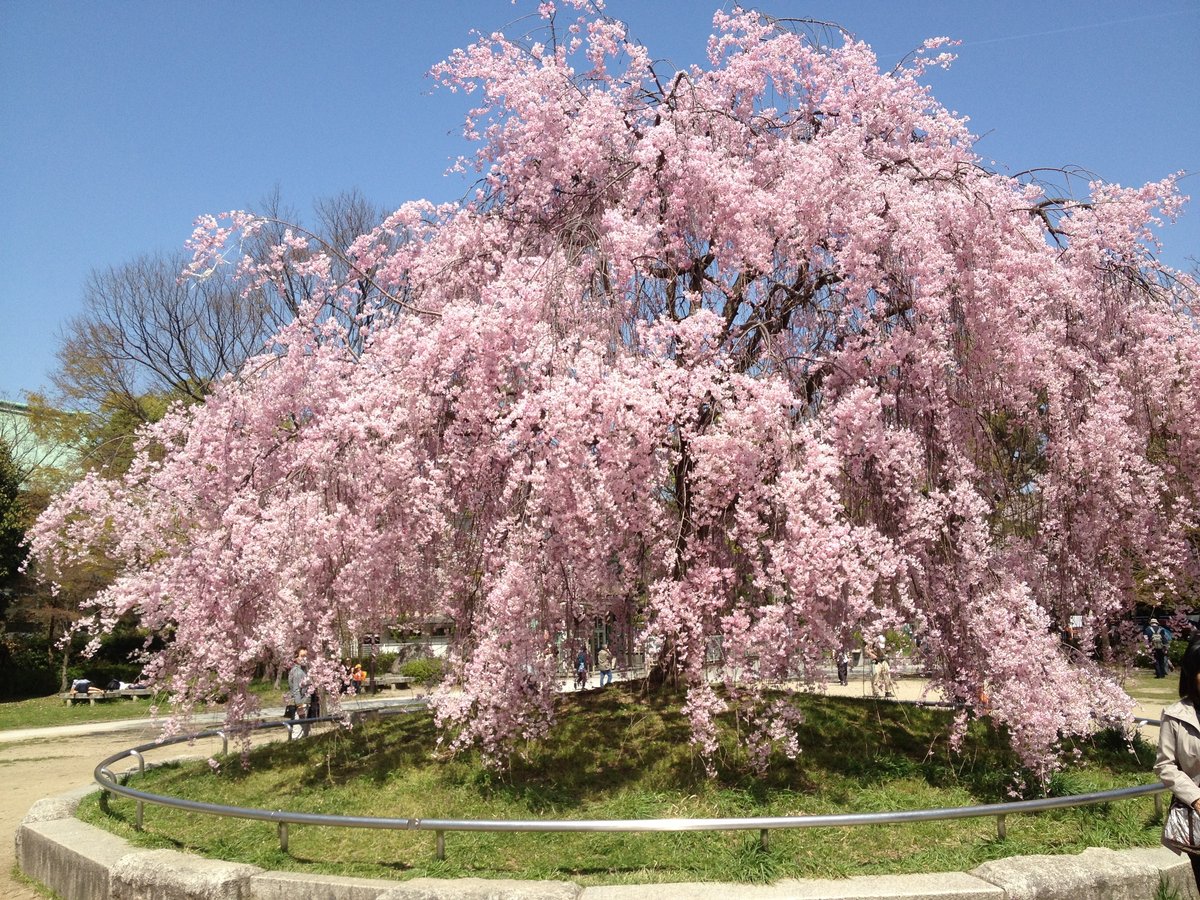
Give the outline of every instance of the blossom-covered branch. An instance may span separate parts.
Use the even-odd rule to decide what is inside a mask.
[[[472,200],[454,208],[412,203],[339,254],[378,285],[379,308],[321,319],[311,307],[278,336],[274,350],[216,388],[202,407],[177,411],[145,434],[146,452],[122,481],[86,480],[59,498],[35,529],[36,553],[64,559],[100,543],[124,572],[94,603],[103,623],[131,610],[174,637],[155,664],[184,704],[245,684],[254,665],[306,643],[335,661],[343,637],[383,623],[446,615],[455,623],[454,669],[462,690],[440,696],[437,715],[456,746],[478,745],[495,759],[551,727],[559,641],[603,619],[634,627],[629,647],[672,665],[687,684],[696,744],[712,752],[712,718],[731,703],[748,712],[756,759],[796,750],[796,728],[762,688],[796,678],[819,682],[831,649],[907,625],[934,683],[968,705],[984,694],[1028,764],[1047,772],[1061,738],[1125,719],[1130,701],[1092,659],[1068,659],[1056,633],[1071,615],[1084,615],[1083,642],[1099,641],[1142,591],[1169,598],[1193,583],[1200,349],[1190,315],[1197,285],[1155,260],[1152,226],[1182,202],[1172,178],[1134,190],[1095,182],[1079,203],[983,168],[964,121],[944,110],[918,78],[926,65],[946,62],[934,40],[908,64],[883,74],[869,46],[851,39],[829,49],[752,12],[716,13],[708,65],[665,76],[617,22],[586,12],[550,41],[526,44],[486,35],[433,70],[439,84],[481,95],[467,127],[481,181]],[[207,221],[195,238],[200,272],[217,262],[255,220]],[[342,291],[325,249],[294,236],[279,252],[302,254],[325,303]],[[343,353],[345,329],[370,321],[359,353]],[[341,676],[331,661],[313,674],[331,688]]]

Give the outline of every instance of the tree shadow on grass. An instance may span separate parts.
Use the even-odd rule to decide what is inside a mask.
[[[503,778],[480,780],[491,790],[536,809],[579,808],[597,797],[619,794],[624,787],[636,785],[640,790],[687,794],[720,792],[733,810],[745,805],[763,806],[779,793],[827,793],[845,800],[850,786],[914,777],[937,787],[964,787],[975,796],[1002,797],[1017,763],[1003,736],[983,722],[974,724],[959,754],[950,753],[946,745],[951,713],[906,705],[804,694],[788,696],[802,708],[806,720],[799,730],[803,753],[793,761],[777,753],[764,773],[754,773],[736,736],[737,724],[732,712],[720,718],[723,734],[711,777],[691,742],[690,726],[680,710],[685,698],[682,692],[660,691],[647,697],[626,686],[568,696],[560,706],[560,720],[552,735],[514,762]]]
[[[559,808],[578,809],[592,801],[614,797],[630,786],[637,786],[641,791],[690,791],[705,779],[703,766],[689,746],[690,728],[679,712],[683,695],[672,691],[657,691],[646,696],[633,684],[627,683],[560,697],[557,710],[558,721],[550,736],[526,747],[513,760],[507,772],[487,782],[488,789],[538,810]]]
[[[228,770],[230,778],[253,777],[265,768],[284,770],[294,772],[298,782],[310,788],[325,785],[342,785],[361,779],[379,786],[394,778],[396,773],[435,764],[436,736],[431,713],[423,710],[398,716],[367,715],[359,717],[349,729],[337,727],[299,739],[254,748],[249,755],[247,767],[235,766]]]
[[[712,777],[691,742],[690,726],[681,711],[685,693],[664,688],[646,695],[633,682],[558,697],[558,721],[547,738],[521,746],[504,770],[488,771],[474,751],[449,760],[438,758],[436,733],[429,712],[364,719],[349,731],[340,730],[261,750],[264,764],[291,769],[299,783],[311,788],[360,781],[380,789],[404,772],[427,770],[431,785],[467,790],[483,799],[498,798],[538,815],[563,814],[578,817],[595,804],[607,802],[606,816],[643,817],[664,814],[653,799],[660,793],[670,806],[681,796],[701,795],[735,815],[743,807],[762,808],[784,794],[820,796],[832,804],[845,804],[860,788],[909,778],[937,788],[961,788],[982,803],[1009,799],[1009,789],[1020,765],[1003,732],[986,720],[972,721],[957,753],[948,748],[951,711],[865,699],[781,693],[801,708],[805,720],[798,731],[803,753],[793,761],[777,753],[764,773],[754,773],[737,738],[737,722],[732,712],[722,717],[723,734]],[[1088,741],[1088,756],[1115,773],[1149,771],[1145,744],[1133,755],[1122,737],[1104,733]]]

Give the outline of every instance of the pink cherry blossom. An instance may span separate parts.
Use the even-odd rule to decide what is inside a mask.
[[[149,668],[185,717],[197,703],[232,691],[234,719],[255,712],[246,690],[256,665],[312,647],[314,680],[334,690],[346,640],[388,624],[444,615],[455,622],[451,685],[434,699],[446,742],[500,759],[553,727],[560,658],[601,619],[615,624],[626,652],[672,667],[689,687],[686,707],[700,751],[715,751],[715,716],[737,708],[756,764],[803,744],[803,724],[765,690],[780,683],[822,685],[831,649],[908,626],[933,684],[966,705],[982,696],[1028,765],[1043,776],[1054,766],[1061,738],[1128,721],[1130,702],[1113,680],[1114,629],[1139,595],[1169,602],[1194,590],[1200,354],[1193,317],[1197,285],[1156,260],[1155,223],[1181,209],[1174,177],[1135,190],[1097,182],[1071,201],[983,167],[966,124],[935,101],[919,74],[948,60],[936,38],[907,66],[885,74],[861,41],[825,49],[753,12],[718,12],[708,67],[661,73],[619,25],[575,2],[567,32],[526,47],[499,34],[482,37],[432,70],[438,84],[478,98],[465,126],[479,180],[475,197],[455,207],[412,202],[346,248],[324,248],[293,230],[266,263],[244,262],[238,241],[261,223],[244,212],[199,220],[190,278],[238,261],[248,290],[302,267],[320,290],[268,349],[218,386],[203,406],[177,409],[143,434],[139,459],[123,479],[86,478],[55,500],[34,531],[34,549],[48,567],[98,551],[118,561],[121,575],[91,603],[99,631],[129,612],[169,640]],[[358,310],[354,285],[335,281],[334,253],[380,288],[376,307]],[[1056,636],[1069,615],[1085,616],[1081,641],[1100,655],[1072,654]],[[563,7],[540,5],[548,30]]]

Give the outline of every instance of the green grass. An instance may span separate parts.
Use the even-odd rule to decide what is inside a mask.
[[[203,763],[174,763],[152,770],[132,784],[168,795],[274,809],[396,817],[504,819],[561,818],[642,818],[798,815],[956,806],[1005,800],[1016,762],[987,723],[974,721],[960,753],[950,753],[944,738],[948,712],[863,700],[801,695],[803,753],[796,762],[778,758],[761,778],[748,773],[729,721],[712,779],[689,747],[678,695],[641,696],[624,686],[561,697],[561,724],[547,741],[529,747],[504,774],[486,772],[474,756],[440,759],[429,714],[363,720],[350,731],[334,730],[305,740],[254,749],[245,770],[232,758],[216,773]],[[1007,818],[1007,839],[998,841],[993,818],[845,829],[774,830],[764,852],[755,832],[525,834],[448,832],[445,861],[436,860],[433,833],[291,826],[289,854],[281,853],[274,828],[266,823],[201,816],[148,805],[143,834],[133,832],[134,804],[114,796],[104,811],[95,799],[82,805],[80,816],[146,846],[179,848],[270,868],[374,877],[498,877],[571,880],[585,885],[699,880],[765,882],[783,878],[962,870],[1002,856],[1155,845],[1159,831],[1151,799]],[[1053,780],[1050,793],[1072,793],[1148,782],[1154,750],[1141,741],[1131,748],[1111,734],[1083,746],[1083,762]]]
[[[94,704],[76,702],[69,706],[55,694],[49,696],[10,701],[0,701],[0,730],[82,724],[148,717],[153,699],[130,700],[122,698],[102,701]],[[269,682],[256,682],[252,687],[253,692],[259,694],[266,705],[279,705],[281,693]],[[165,697],[161,697],[163,708],[165,712]]]
[[[0,701],[0,729],[30,728],[111,721],[148,716],[149,704],[146,699],[138,700],[117,699],[100,702],[93,706],[87,703],[75,703],[68,706],[56,695],[13,701]]]
[[[13,882],[21,885],[31,892],[50,899],[51,900],[60,900],[59,896],[41,883],[24,875],[20,870],[18,865],[14,862],[10,870],[9,875]]]
[[[1123,688],[1136,700],[1148,706],[1166,706],[1179,700],[1179,679],[1177,671],[1170,673],[1163,679],[1154,678],[1153,670],[1137,669],[1124,681]]]
[[[124,719],[147,717],[149,705],[146,701],[112,700],[96,704],[78,703],[68,706],[55,694],[48,696],[15,701],[0,701],[0,730],[102,722]],[[1125,689],[1137,700],[1150,706],[1167,705],[1177,700],[1178,679],[1173,674],[1165,679],[1155,679],[1151,670],[1135,670],[1124,685]],[[256,682],[253,687],[267,705],[281,705],[281,698],[271,682]]]

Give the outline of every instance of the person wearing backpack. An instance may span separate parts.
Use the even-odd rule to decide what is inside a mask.
[[[1161,625],[1156,618],[1151,618],[1144,634],[1148,642],[1154,661],[1156,678],[1165,678],[1167,674],[1167,668],[1168,662],[1167,658],[1169,646],[1172,637],[1170,631]]]
[[[585,689],[587,685],[589,660],[586,648],[580,643],[575,662],[575,687],[579,690]]]

